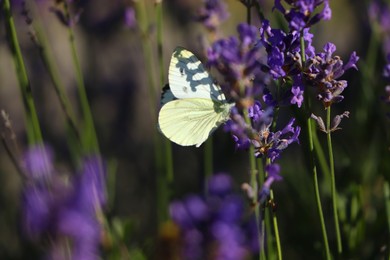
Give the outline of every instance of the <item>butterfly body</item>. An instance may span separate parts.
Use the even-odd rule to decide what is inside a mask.
[[[180,47],[173,52],[169,69],[169,81],[170,89],[165,91],[161,101],[163,105],[159,114],[159,129],[167,138],[176,143],[183,146],[187,146],[196,145],[198,148],[220,125],[228,120],[230,116],[230,110],[234,104],[228,103],[220,87],[214,83],[212,79],[201,63],[194,54]]]

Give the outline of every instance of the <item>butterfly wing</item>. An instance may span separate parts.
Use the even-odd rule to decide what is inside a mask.
[[[189,99],[182,99],[174,100],[165,104],[161,109],[159,115],[159,128],[166,137],[179,145],[186,146],[196,145],[198,148],[210,136],[212,132],[216,130],[218,126],[224,122],[229,118],[230,104],[226,104],[209,99],[199,98],[193,98]]]
[[[176,99],[176,98],[173,94],[170,88],[169,84],[167,84],[163,87],[161,95],[161,102],[160,100],[161,105],[163,105],[171,101]]]
[[[170,64],[168,77],[170,88],[174,96],[179,99],[192,98],[199,98],[210,99],[222,102],[226,100],[226,99],[220,87],[214,83],[212,79],[202,64],[194,54],[187,50],[181,47],[177,47],[172,55]]]

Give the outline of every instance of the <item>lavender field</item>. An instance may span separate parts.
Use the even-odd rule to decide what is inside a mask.
[[[0,184],[0,259],[136,259],[182,260],[390,259],[390,0],[351,1],[309,0],[55,0],[0,0]]]

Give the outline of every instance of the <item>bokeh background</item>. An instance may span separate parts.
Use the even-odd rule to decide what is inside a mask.
[[[154,96],[158,97],[161,90],[157,55],[155,2],[151,0],[145,0],[148,22],[145,32],[138,23],[130,25],[125,14],[132,5],[131,1],[84,0],[73,2],[73,13],[82,10],[79,21],[74,27],[75,39],[102,153],[116,176],[110,190],[110,203],[107,212],[108,218],[131,222],[127,247],[141,249],[149,258],[160,259],[154,254],[158,237],[156,178],[159,173],[155,165],[153,135],[156,131],[157,114],[150,113],[150,90],[155,90]],[[381,100],[386,85],[381,76],[386,59],[381,43],[381,34],[374,34],[368,14],[369,1],[331,0],[332,19],[313,26],[314,45],[319,51],[326,42],[336,43],[336,54],[346,61],[353,50],[361,57],[358,66],[360,71],[348,71],[343,77],[349,81],[344,102],[334,107],[334,114],[349,110],[352,116],[341,123],[342,130],[333,134],[337,184],[340,200],[340,212],[343,242],[350,245],[345,259],[383,259],[389,249],[389,232],[383,192],[383,181],[389,178],[390,167],[388,109]],[[301,142],[290,147],[283,155],[281,161],[283,181],[274,184],[281,238],[285,259],[321,259],[321,232],[315,204],[312,177],[307,169]],[[31,28],[26,24],[19,1],[13,1],[13,13],[34,96],[45,141],[54,148],[56,165],[60,171],[67,172],[75,170],[70,163],[72,154],[67,147],[65,118],[52,84],[36,47],[30,38]],[[0,145],[0,259],[25,259],[33,249],[21,237],[18,222],[20,215],[20,196],[22,180],[4,149]],[[184,46],[204,61],[204,46],[208,44],[208,34],[204,27],[193,19],[204,2],[200,0],[165,0],[163,4],[163,53],[166,79],[170,56],[176,46]],[[33,4],[28,0],[30,16],[43,27],[67,92],[76,111],[80,111],[77,98],[76,81],[72,64],[67,29],[49,8],[56,5],[54,1],[37,0]],[[4,15],[0,14],[0,107],[10,115],[21,153],[26,146],[26,138],[23,107],[11,53],[4,28]],[[203,164],[203,148],[173,146],[174,176],[172,198],[179,198],[191,192],[201,192],[204,183]],[[247,152],[236,150],[230,136],[220,128],[214,135],[214,172],[227,172],[233,176],[238,191],[241,183],[249,181]],[[236,25],[246,21],[246,9],[238,0],[226,0],[230,18],[220,26],[224,36],[236,35]],[[329,178],[320,173],[321,191],[331,248],[335,248],[330,197]],[[273,27],[282,27],[280,14],[272,12],[273,0],[261,0],[262,11]],[[366,68],[368,49],[374,47],[375,67]],[[152,64],[148,64],[144,54],[145,41],[152,45]],[[253,9],[253,24],[259,26],[261,22]],[[151,70],[156,87],[151,85],[147,75]],[[325,136],[320,136],[325,145]],[[317,112],[324,113],[319,106]]]

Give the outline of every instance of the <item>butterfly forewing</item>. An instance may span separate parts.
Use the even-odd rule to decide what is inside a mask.
[[[161,109],[159,115],[159,128],[166,137],[177,144],[184,146],[196,145],[198,147],[204,142],[219,125],[227,120],[229,115],[226,111],[226,104],[214,101],[210,99],[196,98],[190,99],[182,99],[174,100],[164,105]]]
[[[204,68],[202,64],[193,53],[180,47],[177,47],[172,55],[169,70],[169,84],[174,97],[183,99],[188,98],[200,98],[211,99],[217,101],[225,101],[225,97],[221,89],[218,85],[214,84],[213,80]]]

